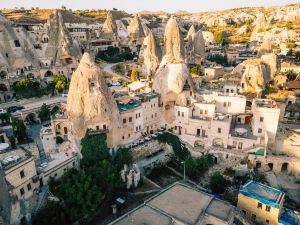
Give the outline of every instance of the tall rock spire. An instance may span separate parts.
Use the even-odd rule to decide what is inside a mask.
[[[189,30],[186,39],[187,39],[186,50],[186,63],[192,64],[196,64],[200,65],[204,62],[205,58],[205,41],[201,30],[200,30],[197,32],[194,26],[195,25],[192,25]]]
[[[144,30],[142,24],[138,15],[136,13],[135,15],[131,21],[128,27],[127,26],[129,36],[133,39],[135,39],[144,38],[145,36]]]
[[[184,42],[182,34],[178,24],[175,18],[171,17],[167,23],[166,25],[165,32],[165,41],[166,55],[172,58],[176,61],[181,62],[184,60],[185,51],[184,53]]]
[[[107,15],[107,17],[103,25],[103,31],[106,32],[116,33],[117,31],[117,27],[116,22],[111,11],[109,11]]]
[[[154,74],[158,67],[162,58],[162,54],[160,46],[158,41],[155,37],[151,31],[150,31],[147,37],[145,38],[144,43],[145,48],[144,49],[144,56],[143,54],[144,59],[144,63],[146,67],[147,73],[149,75]]]
[[[113,146],[117,138],[114,131],[118,128],[120,128],[120,114],[116,102],[106,84],[104,77],[100,68],[96,65],[91,57],[88,53],[85,53],[82,58],[78,67],[72,76],[68,95],[67,108],[69,119],[72,124],[73,133],[80,138],[84,136],[88,128],[97,129],[96,126],[101,129],[108,129],[109,131],[107,139],[109,145]]]

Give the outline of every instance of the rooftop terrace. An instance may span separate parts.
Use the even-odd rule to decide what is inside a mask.
[[[259,201],[264,204],[277,208],[279,208],[281,202],[285,195],[285,193],[279,190],[263,184],[257,182],[252,180],[250,180],[244,185],[240,187],[239,193],[251,198],[253,198]]]
[[[21,162],[26,160],[30,158],[31,156],[31,154],[27,151],[24,149],[18,148],[20,149],[9,150],[11,149],[1,152],[0,153],[0,162],[4,170],[8,170]]]

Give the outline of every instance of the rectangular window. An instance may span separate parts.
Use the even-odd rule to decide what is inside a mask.
[[[126,118],[123,119],[123,124],[127,123],[126,122]]]
[[[184,112],[181,113],[182,117],[184,117]]]
[[[203,114],[203,110],[201,108],[200,110],[200,114]]]
[[[180,111],[178,111],[178,116],[180,116]]]
[[[99,130],[99,126],[96,126],[96,130]]]
[[[262,203],[258,202],[257,208],[262,209]]]
[[[26,193],[25,192],[24,188],[22,188],[20,189],[20,193],[22,196]]]
[[[30,182],[28,185],[27,183],[27,188],[29,192],[32,188]]]
[[[260,127],[258,130],[258,133],[262,133],[262,129]]]
[[[237,141],[233,141],[232,148],[236,148],[237,144]]]
[[[221,128],[218,128],[218,133],[221,133]]]
[[[207,115],[208,114],[208,110],[205,110],[205,114]]]
[[[232,106],[231,105],[231,102],[228,102],[228,107]]]
[[[225,108],[227,104],[226,103],[225,101],[223,104],[223,105]]]
[[[264,121],[264,117],[260,117],[260,122],[263,122]]]
[[[269,220],[266,220],[266,223],[269,224]]]
[[[201,136],[200,135],[201,130],[199,129],[197,129],[197,136]]]
[[[132,117],[129,117],[129,122],[132,122]]]
[[[23,169],[21,172],[20,170],[20,177],[23,178],[25,177],[25,174]]]
[[[238,144],[238,149],[242,149],[243,144],[244,143],[240,142]]]
[[[271,208],[270,206],[266,206],[266,207],[265,211],[270,212]]]

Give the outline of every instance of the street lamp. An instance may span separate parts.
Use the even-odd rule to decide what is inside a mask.
[[[183,171],[184,175],[184,181],[186,178],[185,166],[185,162],[183,161],[181,161],[181,165],[182,164],[184,168],[184,173]]]

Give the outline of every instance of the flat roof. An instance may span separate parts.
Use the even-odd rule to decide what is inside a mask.
[[[24,149],[20,148],[16,149],[3,151],[0,152],[0,162],[4,170],[7,170],[13,167],[21,162],[30,158],[31,156],[31,154]]]
[[[232,207],[232,206],[230,203],[216,199],[213,199],[209,205],[206,211],[206,213],[220,219],[224,221],[228,221],[231,215]]]
[[[160,213],[161,212],[157,211],[146,205],[141,207],[137,210],[131,213],[124,217],[120,220],[113,224],[120,225],[127,225],[125,224],[136,225],[148,224],[155,225],[167,225],[171,224],[172,220],[172,218]]]
[[[277,208],[279,208],[281,200],[282,200],[285,194],[283,191],[274,188],[255,181],[254,180],[250,180],[244,185],[240,187],[239,193],[245,195],[245,196],[253,198],[259,201],[264,204]]]
[[[144,99],[145,97],[147,101],[150,101],[152,99],[160,96],[160,94],[156,92],[150,92],[146,93],[142,93],[137,95],[137,97],[138,97],[142,100],[140,101],[144,101]]]
[[[149,199],[145,201],[145,203],[133,210],[113,221],[110,225],[130,224],[135,225],[139,225],[143,224],[152,225],[161,224],[159,225],[172,224],[180,224],[184,225],[201,224],[205,219],[204,215],[206,214],[221,220],[226,223],[232,215],[234,208],[231,204],[224,201],[215,199],[214,196],[182,183],[177,182]]]
[[[194,224],[197,220],[201,213],[204,212],[209,203],[213,197],[206,193],[196,190],[187,187],[180,184],[177,184],[159,195],[150,201],[148,205],[158,208],[162,211],[188,224]]]

